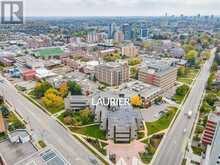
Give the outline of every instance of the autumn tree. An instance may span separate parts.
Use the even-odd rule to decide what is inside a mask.
[[[58,108],[62,109],[64,106],[64,102],[63,98],[59,95],[59,92],[55,89],[51,88],[47,90],[47,93],[46,91],[43,98],[42,96],[42,101],[44,105],[48,108]]]
[[[45,81],[43,82],[37,82],[35,86],[34,91],[33,91],[35,96],[38,98],[42,97],[47,90],[51,87],[49,83]]]
[[[60,86],[59,91],[62,97],[66,97],[68,94],[68,89],[69,91],[67,83],[64,83]]]
[[[138,107],[142,105],[142,98],[141,100],[140,96],[133,96],[131,99],[131,104],[136,107]]]

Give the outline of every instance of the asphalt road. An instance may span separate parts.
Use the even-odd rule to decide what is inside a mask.
[[[161,146],[158,151],[157,155],[152,163],[154,165],[180,165],[184,154],[188,139],[189,139],[191,131],[193,127],[196,116],[201,99],[209,76],[210,70],[212,64],[214,59],[215,49],[213,49],[212,54],[210,58],[203,66],[200,73],[197,78],[184,104],[183,105],[181,110],[176,120],[171,128],[165,136],[162,141]],[[192,117],[188,118],[186,114],[187,114],[189,110],[193,111]],[[184,129],[186,129],[186,132],[184,132]]]
[[[29,124],[28,125],[29,128],[33,129],[32,135],[34,139],[41,138],[50,144],[58,150],[65,158],[68,161],[73,165],[83,165],[102,164],[89,150],[74,138],[73,138],[71,134],[62,127],[56,120],[51,117],[47,115],[40,109],[20,94],[16,90],[13,85],[9,82],[2,77],[0,79],[4,79],[0,84],[0,91],[6,99],[16,110]],[[94,164],[94,160],[98,162]]]

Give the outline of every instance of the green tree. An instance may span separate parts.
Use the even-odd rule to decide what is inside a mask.
[[[137,79],[138,77],[138,71],[136,66],[132,67],[130,69],[131,78]]]
[[[208,93],[205,98],[205,100],[210,106],[214,106],[215,102],[219,99],[217,99],[217,95],[214,93]]]
[[[185,95],[189,89],[189,87],[188,86],[184,84],[184,85],[181,86],[176,89],[176,95],[182,96],[186,96]]]
[[[9,111],[6,106],[3,105],[2,107],[1,105],[0,112],[2,112],[3,117],[6,118],[9,116]]]
[[[87,108],[88,109],[81,110],[79,113],[81,118],[82,124],[88,124],[91,120],[92,122],[92,115],[91,110]]]
[[[79,85],[74,81],[69,81],[68,83],[68,87],[71,94],[72,95],[81,95],[82,93],[80,85]]]
[[[190,50],[186,55],[186,57],[185,57],[187,61],[191,63],[195,63],[195,60],[198,55],[198,52],[195,50]]]
[[[205,101],[204,101],[200,109],[200,112],[204,113],[208,113],[212,111],[212,107]]]
[[[190,44],[186,44],[182,46],[184,47],[183,48],[185,51],[187,53],[195,48]]]
[[[186,68],[183,66],[182,66],[178,68],[178,74],[177,72],[178,76],[182,77],[185,76],[186,72]]]
[[[132,58],[128,60],[128,64],[132,66],[136,65],[141,63],[141,59],[136,57],[134,58]]]
[[[211,68],[211,71],[214,72],[218,70],[218,66],[217,62],[214,62]]]
[[[49,83],[45,81],[43,82],[37,82],[35,86],[34,91],[33,91],[35,96],[38,98],[42,97],[43,95],[44,97],[45,92],[51,87]]]
[[[212,84],[215,76],[214,73],[211,73],[208,79],[207,84],[207,89],[211,90],[210,89],[212,88]]]

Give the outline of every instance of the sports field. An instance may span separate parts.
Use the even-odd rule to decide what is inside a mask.
[[[59,56],[63,54],[65,52],[60,48],[46,48],[44,49],[40,49],[38,50],[33,54],[37,57],[50,57]]]

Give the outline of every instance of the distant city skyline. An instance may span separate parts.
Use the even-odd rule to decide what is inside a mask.
[[[220,4],[220,0],[186,0],[179,2],[176,0],[55,0],[57,1],[51,0],[24,0],[25,12],[25,16],[162,16],[166,13],[169,15],[181,15],[181,14],[189,16],[190,15],[196,15],[200,14],[203,15],[220,15],[220,10],[219,8]]]

